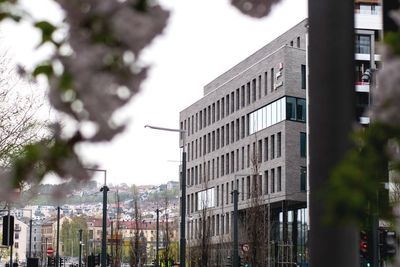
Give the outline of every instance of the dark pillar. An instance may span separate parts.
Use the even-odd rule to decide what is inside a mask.
[[[183,147],[182,158],[181,182],[181,215],[180,236],[180,266],[185,266],[186,240],[185,236],[186,206],[186,156],[185,147]]]
[[[107,257],[107,210],[107,193],[109,189],[108,188],[105,184],[104,186],[99,190],[103,192],[103,209],[102,228],[102,238],[101,257],[101,267],[106,267]]]
[[[233,248],[232,259],[233,267],[239,267],[239,257],[238,246],[239,248],[238,239],[238,192],[237,187],[234,191],[233,189],[233,202],[234,206],[233,215]]]
[[[60,208],[58,205],[57,210],[57,227],[56,244],[56,252],[55,267],[58,267],[60,265],[59,258],[59,239],[60,223]]]
[[[32,219],[30,219],[29,224],[29,229],[30,233],[29,238],[29,254],[28,252],[29,257],[28,255],[29,258],[32,257],[31,248],[32,250]]]
[[[78,266],[81,267],[82,267],[82,229],[80,229],[79,232],[79,259]]]
[[[321,196],[322,191],[327,189],[329,179],[332,170],[343,158],[349,147],[349,134],[355,119],[354,59],[354,1],[323,0],[309,0],[309,88],[308,92],[309,110],[309,148],[310,210],[310,266],[315,267],[323,266],[328,267],[350,267],[359,266],[358,233],[356,225],[334,223],[330,225],[325,224],[322,220],[325,214],[324,201]]]
[[[292,229],[292,248],[293,258],[292,256],[293,262],[297,263],[298,261],[298,256],[297,258],[298,250],[297,252],[298,246],[298,240],[299,236],[298,227],[298,222],[297,218],[298,214],[298,210],[297,209],[293,210],[293,214]]]
[[[159,210],[157,207],[156,212],[156,262],[155,266],[158,267],[159,267]]]

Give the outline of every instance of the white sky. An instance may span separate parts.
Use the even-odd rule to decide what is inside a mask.
[[[180,156],[178,133],[156,131],[143,128],[147,124],[171,128],[179,128],[179,111],[185,108],[202,97],[204,85],[208,83],[302,20],[307,16],[307,0],[284,0],[274,7],[273,11],[267,18],[260,20],[247,17],[241,14],[229,4],[229,1],[207,0],[162,0],[161,3],[172,12],[167,28],[162,36],[159,36],[143,54],[143,60],[152,66],[149,77],[143,85],[141,93],[136,96],[130,105],[123,109],[120,116],[130,119],[129,129],[110,143],[93,146],[85,146],[82,150],[85,159],[89,162],[96,162],[100,168],[107,169],[108,181],[113,184],[124,182],[130,184],[134,183],[139,185],[164,183],[170,180],[178,180],[178,167]],[[5,26],[0,33],[2,48],[6,47],[19,63],[28,65],[42,57],[47,51],[33,51],[38,41],[38,35],[26,26]],[[61,15],[55,6],[49,5],[50,0],[24,0],[32,8],[36,17],[47,18],[57,22]],[[99,174],[96,180],[103,179]]]

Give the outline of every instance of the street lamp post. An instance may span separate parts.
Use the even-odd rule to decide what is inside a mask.
[[[160,211],[157,207],[156,212],[156,262],[155,266],[158,267],[159,267],[159,213]]]
[[[85,168],[87,170],[97,172],[102,172],[104,175],[104,184],[102,188],[101,187],[100,192],[103,192],[103,198],[102,227],[102,237],[101,256],[101,267],[106,267],[107,257],[107,243],[106,245],[107,239],[107,193],[109,190],[106,183],[107,177],[107,172],[105,169]]]
[[[82,231],[84,230],[80,229],[79,230],[79,259],[78,266],[81,267],[82,267],[82,258],[81,260],[82,254]]]
[[[58,267],[60,262],[59,261],[59,239],[60,223],[60,208],[58,205],[57,210],[57,227],[56,244],[56,259],[55,259],[56,261],[55,266]]]
[[[181,214],[180,235],[180,266],[185,266],[186,240],[185,236],[186,204],[186,160],[185,141],[186,131],[182,129],[175,129],[160,127],[155,126],[145,125],[145,128],[147,128],[164,131],[178,132],[182,134],[182,142],[183,140],[182,149],[182,159],[181,182]]]

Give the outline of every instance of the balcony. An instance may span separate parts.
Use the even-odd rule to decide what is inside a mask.
[[[356,13],[355,16],[355,28],[358,29],[363,29],[382,30],[383,28],[382,17],[382,13],[380,12],[376,12],[378,13]]]

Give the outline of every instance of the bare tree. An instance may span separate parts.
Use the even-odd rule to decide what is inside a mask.
[[[43,96],[38,90],[34,90],[33,85],[29,82],[19,77],[15,68],[6,54],[3,54],[0,58],[0,148],[0,165],[3,167],[9,167],[13,158],[21,152],[23,146],[38,141],[44,137],[46,132],[44,128],[47,124],[48,118],[43,119],[43,115],[49,116],[46,114],[39,114],[44,107]],[[41,120],[38,118],[42,116]]]
[[[136,185],[133,188],[134,212],[134,235],[131,240],[130,248],[130,260],[131,266],[137,267],[145,263],[146,259],[146,241],[142,231],[140,231],[141,221],[142,220],[141,211],[139,205],[138,206],[139,196],[138,191]]]
[[[200,182],[203,186],[203,190],[198,193],[198,198],[197,203],[191,203],[195,206],[194,210],[198,210],[199,212],[196,219],[192,219],[192,223],[195,222],[194,228],[196,234],[193,236],[193,240],[190,245],[189,255],[190,261],[190,266],[206,267],[210,265],[211,257],[211,211],[210,209],[211,199],[209,199],[208,188],[209,190],[208,183],[211,177],[208,177],[207,173],[203,173],[200,178]]]
[[[266,227],[265,220],[266,216],[265,212],[265,208],[262,202],[262,183],[260,173],[261,154],[254,148],[250,159],[252,170],[252,186],[250,192],[250,205],[245,211],[246,238],[249,245],[249,251],[247,255],[247,261],[254,266],[261,266],[266,264],[266,254],[265,247]],[[257,137],[255,143],[258,144]]]

